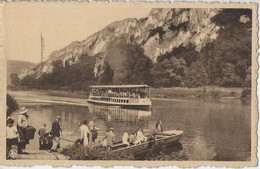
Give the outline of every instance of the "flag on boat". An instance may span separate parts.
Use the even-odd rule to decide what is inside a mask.
[[[158,118],[156,123],[155,126],[156,130],[162,132],[163,132],[162,121]]]

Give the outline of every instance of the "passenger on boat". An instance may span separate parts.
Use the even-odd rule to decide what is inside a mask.
[[[128,146],[129,146],[129,137],[127,132],[126,131],[123,135],[122,139],[122,143]]]
[[[115,129],[111,127],[109,132],[105,133],[105,135],[103,139],[102,138],[102,143],[105,139],[106,140],[107,148],[108,150],[112,149],[113,144],[115,140],[115,136],[113,132],[114,130]]]
[[[134,143],[135,145],[145,142],[147,139],[148,138],[143,135],[143,130],[141,129],[139,129],[137,133],[137,135]]]
[[[88,122],[85,120],[84,120],[82,125],[80,126],[81,136],[82,141],[83,139],[83,144],[84,146],[88,146],[89,143],[88,139],[89,131],[87,124]]]
[[[131,135],[130,133],[129,140],[129,144],[130,146],[135,144],[134,143],[134,142],[136,138],[134,131]]]

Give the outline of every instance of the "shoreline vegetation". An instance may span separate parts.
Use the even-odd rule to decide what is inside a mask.
[[[93,148],[85,147],[79,144],[75,144],[67,147],[62,150],[61,153],[70,158],[70,160],[134,160],[134,156],[130,154],[123,153],[119,153],[111,152],[104,148],[99,147]]]
[[[203,86],[205,87],[191,88],[180,87],[164,88],[150,88],[150,98],[153,99],[170,99],[183,98],[188,99],[209,100],[219,100],[223,99],[226,101],[227,99],[236,100],[242,100],[250,102],[251,94],[251,88],[247,87],[248,88],[236,87],[232,88],[228,88],[212,86]],[[88,92],[86,91],[78,91],[56,90],[26,90],[25,88],[22,90],[19,88],[12,88],[14,87],[7,89],[13,91],[11,92],[19,91],[29,91],[50,96],[64,97],[77,98],[84,99],[88,98]]]

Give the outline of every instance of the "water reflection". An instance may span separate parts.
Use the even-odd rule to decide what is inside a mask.
[[[88,108],[90,113],[94,114],[93,115],[93,116],[97,116],[98,118],[103,119],[108,122],[125,123],[129,122],[132,123],[136,123],[134,124],[141,123],[148,124],[151,116],[151,111],[145,110],[141,110],[127,109],[119,107],[107,106],[100,106],[90,105]]]
[[[105,130],[101,131],[101,135],[104,135],[106,131],[109,127],[114,127],[115,131],[116,139],[119,140],[122,138],[124,132],[128,132],[129,134],[136,131],[141,128],[145,129],[149,129],[149,124],[152,113],[148,110],[141,110],[127,109],[119,107],[107,106],[89,105],[88,110],[92,115],[95,119],[103,121],[106,128]],[[100,126],[97,122],[97,126],[100,127]]]

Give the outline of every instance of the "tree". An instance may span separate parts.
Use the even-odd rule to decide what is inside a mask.
[[[242,78],[236,74],[236,72],[235,65],[234,65],[230,63],[226,63],[224,67],[223,68],[223,76],[221,84],[221,86],[230,87],[240,87],[242,83]]]
[[[18,103],[17,102],[11,95],[7,94],[7,100],[6,105],[7,103],[7,109],[6,113],[7,117],[11,115],[11,113],[17,110],[18,108]]]
[[[152,72],[153,80],[152,86],[155,87],[171,87],[170,74],[168,71],[165,71],[168,69],[169,61],[170,60],[166,59],[165,60],[154,65],[151,72]]]
[[[190,87],[195,87],[207,85],[209,84],[209,79],[207,71],[205,65],[200,61],[198,61],[193,63],[192,62],[191,66],[188,71],[186,71],[184,83],[185,86]]]
[[[99,77],[99,82],[97,83],[106,85],[108,84],[112,84],[113,82],[114,71],[112,70],[107,60],[104,61],[104,65],[103,67],[104,71]]]
[[[163,87],[182,86],[183,84],[183,79],[187,69],[185,60],[182,58],[179,59],[175,57],[171,57],[170,59],[165,59],[161,62],[156,63],[152,69],[153,81],[153,85],[154,87],[158,87],[162,86]]]
[[[127,44],[124,46],[124,50],[127,50],[126,57],[127,55],[126,59],[123,63],[123,65],[126,71],[126,75],[123,80],[125,84],[150,84],[151,82],[151,75],[150,70],[152,66],[152,64],[151,59],[144,55],[144,51],[140,46],[136,45]]]
[[[113,71],[113,83],[116,84],[151,84],[151,74],[150,70],[152,66],[152,61],[148,57],[144,55],[144,51],[141,47],[140,45],[127,43],[126,40],[119,38],[112,42],[108,48],[107,56],[106,56],[108,63],[110,67]]]
[[[15,86],[19,86],[20,84],[20,80],[17,73],[12,73],[10,74],[11,84]]]

